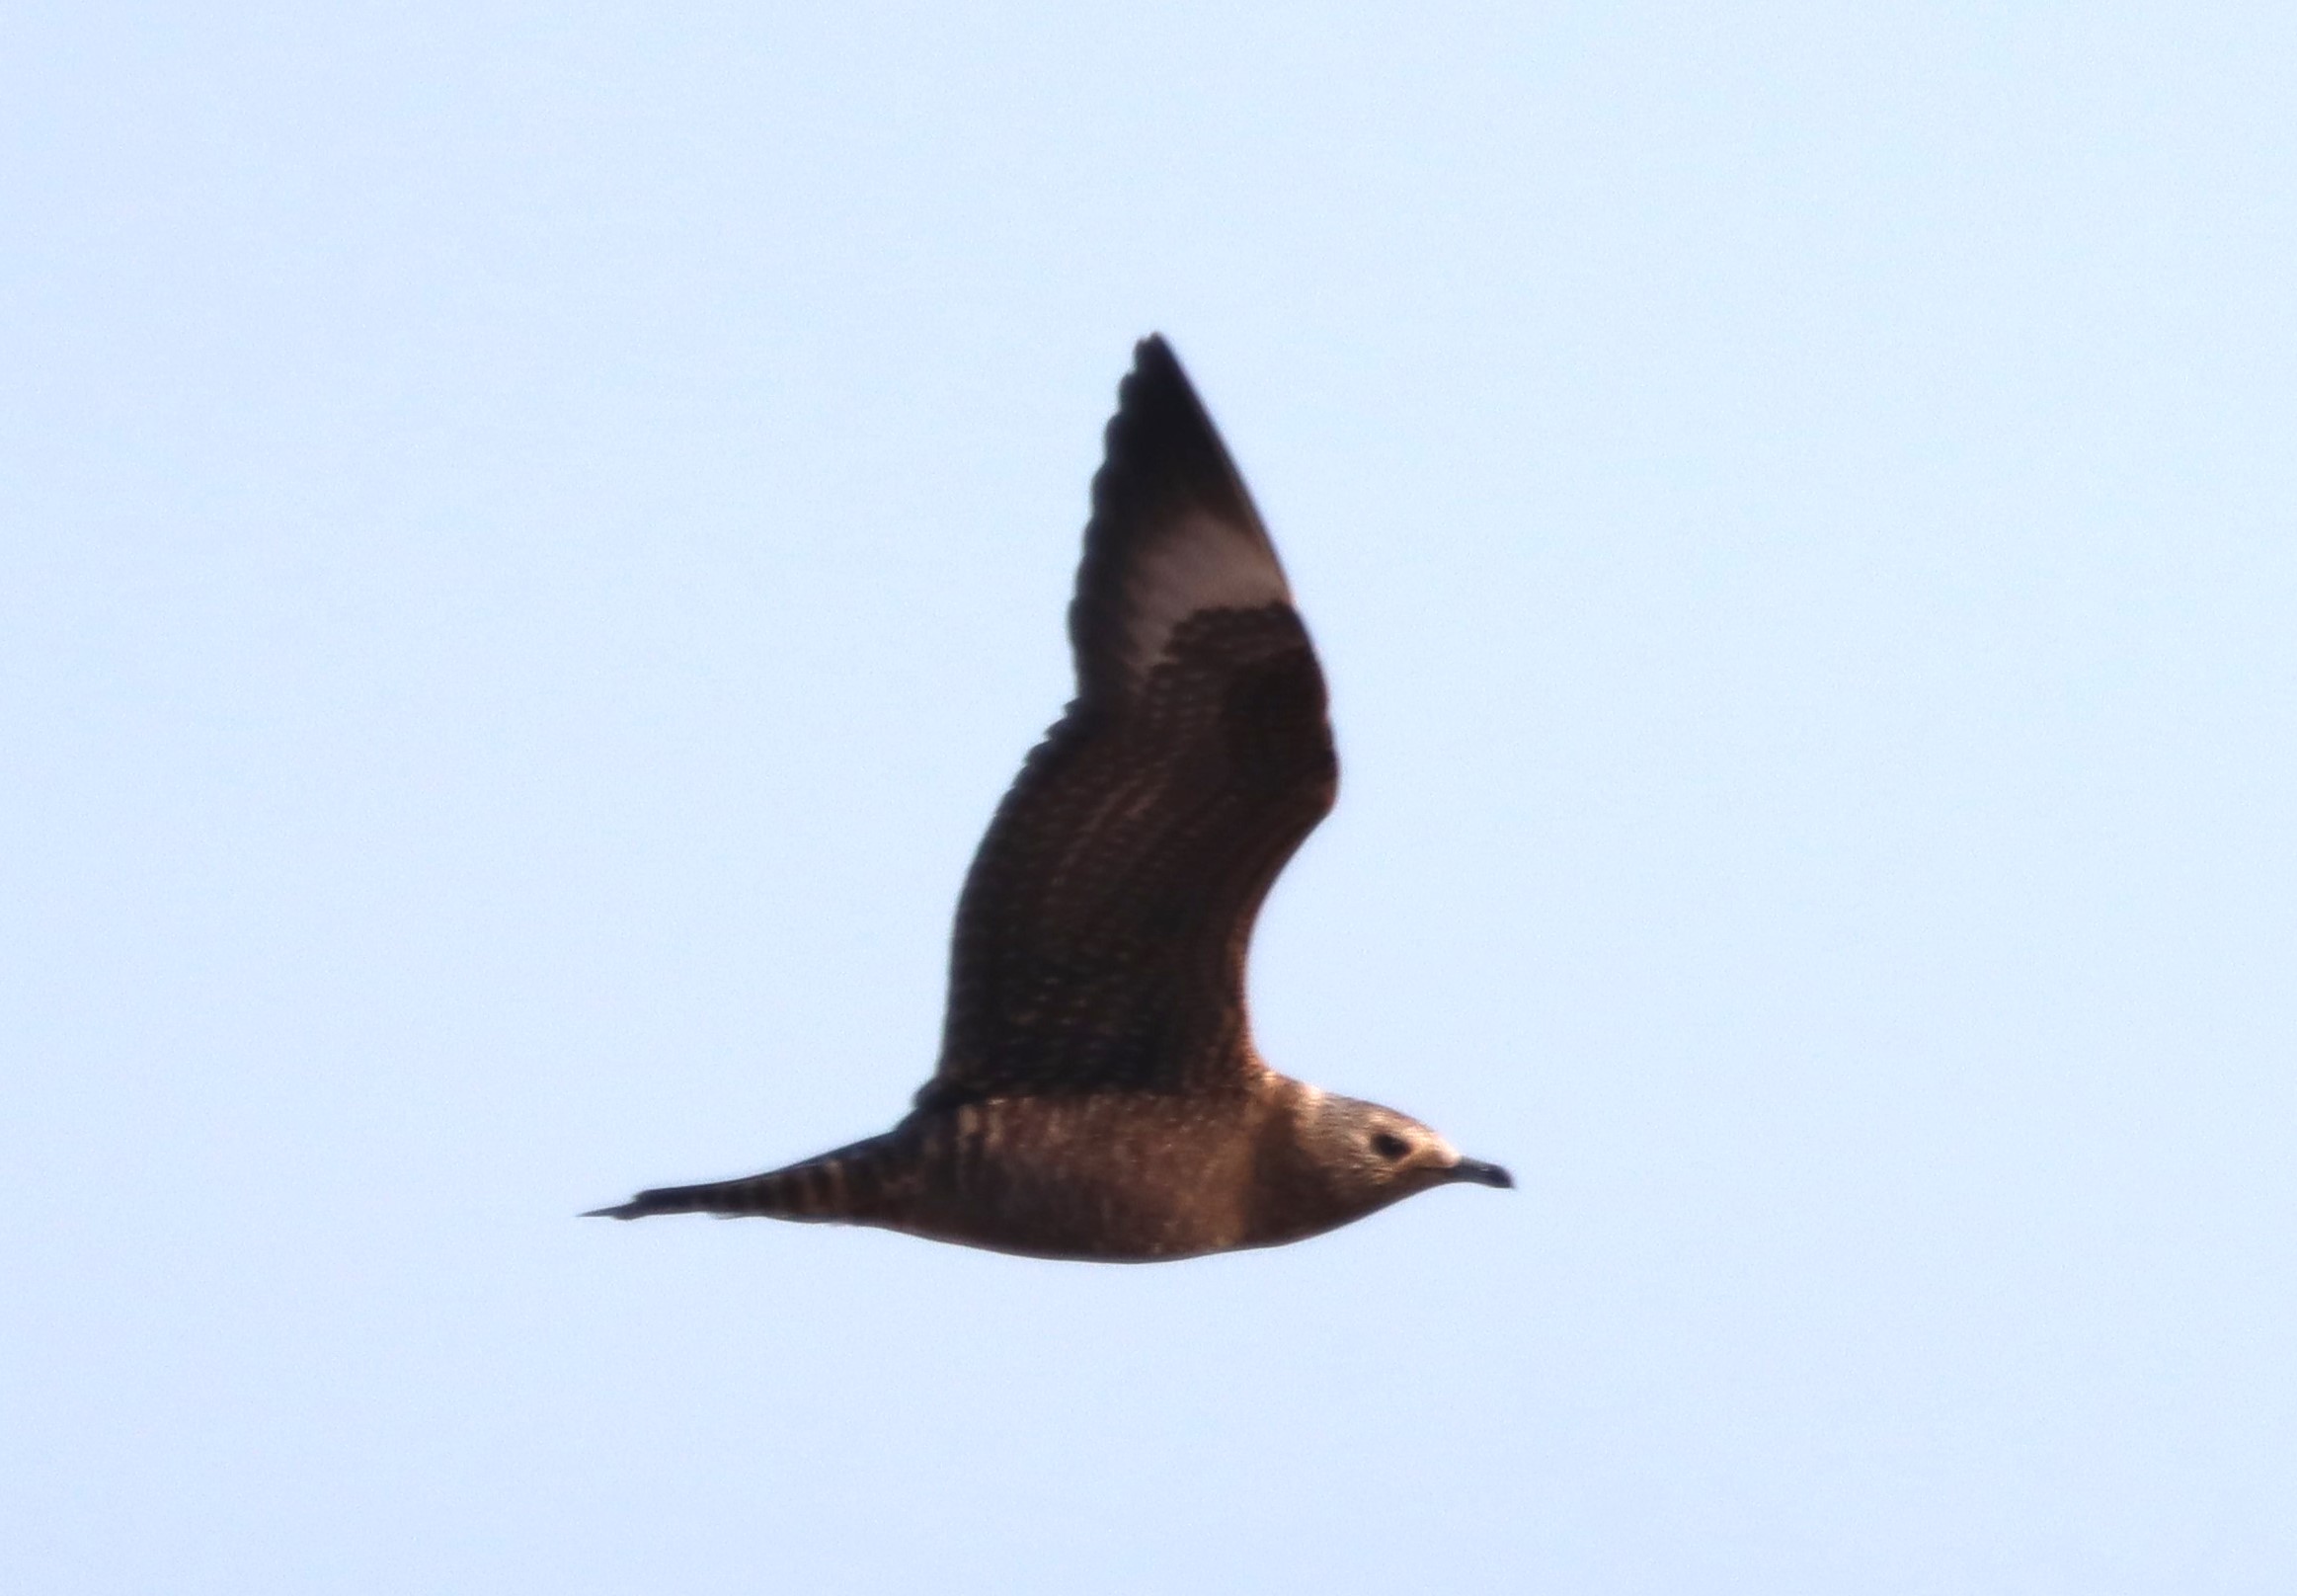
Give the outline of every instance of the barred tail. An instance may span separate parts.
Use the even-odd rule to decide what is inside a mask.
[[[864,1221],[877,1216],[887,1195],[882,1137],[759,1175],[727,1181],[644,1190],[624,1204],[591,1211],[582,1216],[629,1220],[664,1214],[706,1213],[723,1217],[757,1216],[816,1222]]]

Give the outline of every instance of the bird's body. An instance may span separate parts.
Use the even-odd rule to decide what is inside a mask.
[[[999,1250],[1059,1258],[1140,1262],[1285,1242],[1326,1231],[1439,1183],[1509,1184],[1505,1170],[1467,1158],[1409,1117],[1292,1080],[1268,1069],[1251,1046],[1244,999],[1245,953],[1258,909],[1277,873],[1333,803],[1337,778],[1321,672],[1265,530],[1218,436],[1166,345],[1143,342],[1110,428],[1070,621],[1079,694],[1024,767],[985,838],[958,907],[943,1056],[909,1116],[885,1135],[749,1179],[648,1191],[605,1216],[697,1212],[865,1224]]]
[[[1200,1095],[1126,1092],[1005,1097],[914,1112],[886,1134],[758,1176],[645,1193],[613,1217],[691,1212],[873,1225],[930,1238],[1042,1257],[1109,1261],[1154,1261],[1298,1240],[1363,1216],[1318,1161],[1308,1124],[1329,1103],[1365,1109],[1270,1072],[1252,1089]],[[1486,1165],[1460,1176],[1437,1163],[1427,1179],[1489,1179]],[[1424,1186],[1413,1182],[1393,1190],[1387,1202]]]

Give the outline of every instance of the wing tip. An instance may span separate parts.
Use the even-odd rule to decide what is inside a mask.
[[[1164,335],[1152,331],[1134,345],[1134,364],[1118,385],[1117,406],[1103,433],[1103,460],[1092,481],[1085,546],[1069,613],[1069,633],[1078,664],[1079,699],[1097,702],[1116,689],[1128,672],[1109,653],[1125,633],[1124,573],[1190,510],[1202,511],[1254,550],[1252,558],[1269,566],[1272,595],[1290,601],[1279,562],[1245,484],[1208,410]]]
[[[1152,331],[1136,342],[1134,350],[1134,372],[1139,373],[1152,368],[1180,373],[1182,368],[1169,341],[1159,332]]]
[[[1227,463],[1217,431],[1181,361],[1163,334],[1153,332],[1136,342],[1132,367],[1119,384],[1117,409],[1109,424],[1109,442],[1116,442],[1120,426],[1151,418],[1168,428],[1200,433],[1212,441]]]
[[[1094,520],[1150,519],[1177,501],[1193,501],[1247,527],[1266,540],[1247,490],[1212,417],[1166,339],[1153,333],[1136,343],[1133,367],[1119,384],[1116,409],[1103,432],[1103,460],[1091,483]]]

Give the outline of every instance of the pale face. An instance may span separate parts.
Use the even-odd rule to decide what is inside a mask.
[[[1318,1161],[1365,1212],[1438,1185],[1461,1182],[1510,1188],[1513,1177],[1498,1165],[1466,1157],[1430,1127],[1395,1110],[1360,1100],[1324,1095],[1312,1106],[1307,1134]]]

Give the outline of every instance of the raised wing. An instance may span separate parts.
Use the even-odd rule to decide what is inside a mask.
[[[943,1058],[917,1101],[928,1107],[1000,1094],[1110,1090],[1188,1091],[1242,1085],[1262,1068],[1249,1046],[1244,1000],[1245,952],[1259,906],[1284,864],[1334,803],[1337,775],[1322,676],[1267,533],[1224,445],[1168,346],[1156,337],[1141,343],[1110,426],[1069,620],[1079,694],[1025,764],[983,840],[958,907]]]

